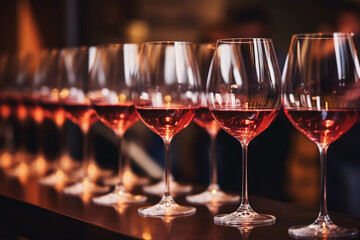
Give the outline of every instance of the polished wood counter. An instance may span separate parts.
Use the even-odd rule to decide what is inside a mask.
[[[317,210],[300,207],[291,204],[258,197],[250,197],[250,201],[254,209],[259,212],[275,215],[277,219],[275,225],[260,227],[251,230],[219,226],[215,225],[213,221],[213,215],[219,213],[228,213],[234,211],[239,204],[224,205],[219,207],[209,207],[202,205],[193,205],[198,209],[195,215],[170,219],[152,218],[142,217],[137,213],[137,209],[142,206],[156,203],[161,197],[150,196],[145,204],[138,204],[126,206],[106,207],[95,205],[91,201],[77,197],[65,195],[51,187],[39,185],[36,178],[30,178],[22,183],[16,178],[6,177],[4,173],[0,171],[0,231],[5,239],[9,236],[18,236],[28,239],[160,239],[208,239],[253,239],[289,239],[287,230],[290,226],[310,223],[317,217]],[[360,219],[339,214],[331,213],[331,217],[335,223],[344,226],[360,228]],[[184,195],[174,198],[181,204],[192,205],[185,201]],[[199,187],[198,191],[203,190]]]

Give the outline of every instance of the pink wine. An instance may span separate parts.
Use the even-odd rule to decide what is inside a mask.
[[[200,107],[196,112],[195,114],[194,121],[196,123],[201,127],[203,128],[211,134],[215,134],[220,130],[220,126],[218,124],[215,120],[210,112],[208,107]]]
[[[285,109],[284,111],[294,126],[301,132],[305,135],[312,141],[318,144],[327,145],[331,143],[336,140],[351,128],[356,122],[359,117],[359,111],[352,109],[330,109],[314,110],[292,109]]]
[[[70,120],[79,125],[83,132],[87,132],[92,124],[96,121],[96,117],[94,117],[94,113],[95,113],[90,104],[84,103],[62,103],[62,106],[66,112]]]
[[[71,104],[62,104],[62,106],[67,113],[68,113],[70,118],[76,122],[81,118],[87,117],[92,110],[91,105],[89,104],[75,103]]]
[[[136,113],[134,105],[124,105],[118,104],[120,105],[102,104],[97,104],[93,106],[97,114],[102,121],[111,128],[119,135],[122,136],[126,131],[129,128],[135,123],[138,121],[138,117]]]
[[[65,112],[63,108],[60,105],[58,101],[54,101],[44,99],[40,101],[40,105],[43,110],[45,116],[52,119],[58,127],[61,127],[64,123],[66,119]]]
[[[236,138],[243,143],[243,142],[247,143],[251,141],[255,137],[265,130],[275,118],[279,110],[275,109],[212,109],[211,111],[216,120],[218,121],[219,125],[231,135]]]
[[[44,111],[49,117],[54,113],[60,108],[61,108],[58,101],[44,100],[40,100],[40,105],[43,109]]]
[[[36,107],[37,103],[36,99],[34,97],[30,96],[23,95],[21,99],[22,105],[24,105],[27,109],[31,110]]]
[[[159,135],[163,138],[170,139],[177,133],[184,128],[189,125],[195,114],[196,108],[183,108],[179,107],[179,108],[175,107],[169,108],[155,108],[143,107],[139,107],[135,109],[137,110],[139,116],[144,123],[153,131]]]

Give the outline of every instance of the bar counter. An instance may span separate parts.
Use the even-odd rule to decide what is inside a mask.
[[[239,204],[233,204],[218,206],[193,205],[197,209],[196,215],[172,218],[152,218],[140,216],[137,212],[138,208],[145,205],[155,204],[161,198],[156,196],[148,196],[147,203],[124,206],[120,205],[113,207],[98,206],[92,203],[90,198],[84,199],[74,196],[65,195],[51,187],[40,185],[35,177],[22,182],[17,179],[5,176],[4,172],[0,172],[0,239],[17,239],[21,237],[27,239],[154,239],[158,240],[165,239],[205,239],[209,240],[216,239],[290,239],[286,230],[291,226],[309,224],[317,217],[317,209],[308,209],[291,204],[254,196],[249,196],[253,209],[259,212],[275,215],[277,219],[275,225],[258,227],[251,229],[219,226],[214,224],[213,219],[214,214],[223,213],[229,213],[235,210]],[[337,224],[343,226],[360,228],[360,219],[335,213],[331,213],[332,220]],[[186,202],[183,194],[174,199],[181,204],[192,205]],[[192,192],[200,192],[204,188],[198,187]]]

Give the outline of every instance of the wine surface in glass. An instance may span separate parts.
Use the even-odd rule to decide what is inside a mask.
[[[72,121],[76,122],[81,118],[87,118],[92,109],[90,104],[82,103],[64,103],[62,105],[64,109],[69,115]]]
[[[189,125],[195,114],[196,108],[171,107],[167,108],[138,107],[136,109],[137,113],[138,111],[139,116],[146,125],[153,131],[163,138],[171,139],[173,136],[184,128]]]
[[[40,105],[41,107],[44,111],[44,115],[49,118],[53,119],[53,120],[58,127],[61,127],[64,123],[66,118],[64,109],[62,109],[58,101],[54,101],[45,99],[43,99],[40,101]]]
[[[90,126],[93,122],[93,119],[95,122],[95,118],[92,118],[94,111],[89,103],[62,103],[62,106],[66,112],[69,119],[80,126],[83,132],[87,132],[89,130]]]
[[[22,106],[23,104],[26,108],[31,110],[32,109],[36,107],[38,102],[37,101],[34,97],[28,96],[22,96],[21,103],[22,101]]]
[[[248,142],[265,130],[275,118],[279,110],[277,109],[236,109],[228,108],[230,109],[223,108],[225,109],[212,109],[210,110],[215,118],[218,122],[221,127],[231,135],[239,140]]]
[[[129,127],[131,127],[134,123],[138,121],[138,117],[136,113],[135,108],[133,104],[97,104],[93,106],[97,114],[102,121],[111,128],[118,134],[123,135]]]
[[[219,131],[220,127],[212,115],[208,107],[200,107],[196,112],[195,114],[194,121],[196,123],[201,127],[205,129],[209,132],[216,134]]]
[[[318,144],[327,145],[331,143],[336,140],[351,128],[356,122],[360,115],[360,112],[354,109],[323,109],[319,110],[299,109],[284,109],[285,113],[296,128],[314,142]]]

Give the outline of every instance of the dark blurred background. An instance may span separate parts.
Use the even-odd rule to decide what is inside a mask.
[[[141,42],[151,40],[180,40],[196,42],[207,42],[226,37],[269,37],[273,39],[280,67],[283,67],[292,34],[308,32],[328,32],[339,31],[360,33],[360,1],[318,0],[289,1],[277,0],[268,1],[254,0],[150,0],[22,0],[0,0],[0,52],[35,51],[44,48],[90,45],[113,42]],[[249,193],[280,200],[294,202],[304,206],[317,207],[319,196],[319,158],[316,146],[295,130],[282,112],[267,130],[252,141],[249,147]],[[357,124],[339,140],[330,146],[328,154],[328,202],[329,210],[360,216],[360,125]],[[208,151],[209,137],[205,131],[193,123],[189,127],[178,134],[172,143],[172,167],[175,178],[183,182],[206,185],[208,181]],[[239,192],[241,185],[241,148],[239,143],[222,130],[217,137],[217,153],[220,186],[226,190]],[[100,122],[92,127],[95,158],[100,166],[111,167],[116,161],[115,135]],[[127,134],[127,140],[137,143],[158,165],[163,165],[163,141],[139,122]],[[70,151],[74,158],[80,158],[76,139],[80,138],[68,137]],[[67,126],[68,136],[79,134],[76,126],[68,122]],[[140,172],[146,173],[139,164],[132,163],[133,167]]]

